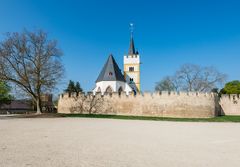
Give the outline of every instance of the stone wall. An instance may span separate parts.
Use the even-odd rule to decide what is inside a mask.
[[[214,94],[196,93],[173,93],[164,92],[160,93],[148,93],[140,94],[135,96],[131,95],[128,96],[124,95],[119,96],[118,94],[106,95],[103,96],[99,95],[94,96],[90,94],[86,95],[82,94],[77,97],[76,95],[71,95],[71,97],[67,94],[61,95],[59,100],[58,109],[58,113],[88,113],[109,114],[124,115],[147,116],[172,117],[187,118],[202,118],[213,117],[219,114],[220,109],[218,101],[218,97]]]
[[[240,99],[239,95],[223,95],[221,98],[219,104],[220,102],[221,108],[221,115],[240,115]]]

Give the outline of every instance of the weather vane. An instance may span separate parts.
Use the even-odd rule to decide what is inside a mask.
[[[133,36],[134,24],[132,23],[130,23],[130,28],[131,36]]]

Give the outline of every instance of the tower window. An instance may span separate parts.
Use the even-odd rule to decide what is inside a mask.
[[[111,72],[109,72],[109,76],[112,76],[114,74]]]
[[[134,81],[133,78],[130,78],[130,82],[133,82]]]
[[[134,67],[129,67],[129,71],[134,71]]]

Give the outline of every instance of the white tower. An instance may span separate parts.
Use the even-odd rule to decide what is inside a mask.
[[[127,83],[128,83],[135,93],[139,92],[141,91],[140,86],[140,56],[137,50],[136,52],[135,50],[133,36],[133,24],[130,24],[131,28],[130,46],[129,49],[128,55],[125,55],[124,58],[124,77]]]

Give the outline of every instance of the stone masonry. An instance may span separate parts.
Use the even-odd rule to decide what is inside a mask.
[[[240,115],[240,99],[239,95],[225,95],[223,96],[222,96],[219,103],[220,103],[221,107],[221,115]]]
[[[120,94],[103,95],[105,96],[97,95],[94,96],[91,94],[86,95],[82,94],[78,96],[74,94],[70,95],[68,94],[64,94],[60,96],[58,107],[58,113],[79,113],[104,114],[123,115],[146,116],[170,117],[187,118],[207,118],[216,116],[224,112],[221,112],[221,108],[219,104],[219,99],[217,95],[212,93],[200,93],[192,92],[188,93],[184,92],[177,93],[173,92],[163,92],[161,93],[149,93],[139,94],[135,96],[131,95],[127,96],[125,94],[119,95]],[[225,105],[227,100],[221,102]],[[228,107],[226,105],[225,109]]]

